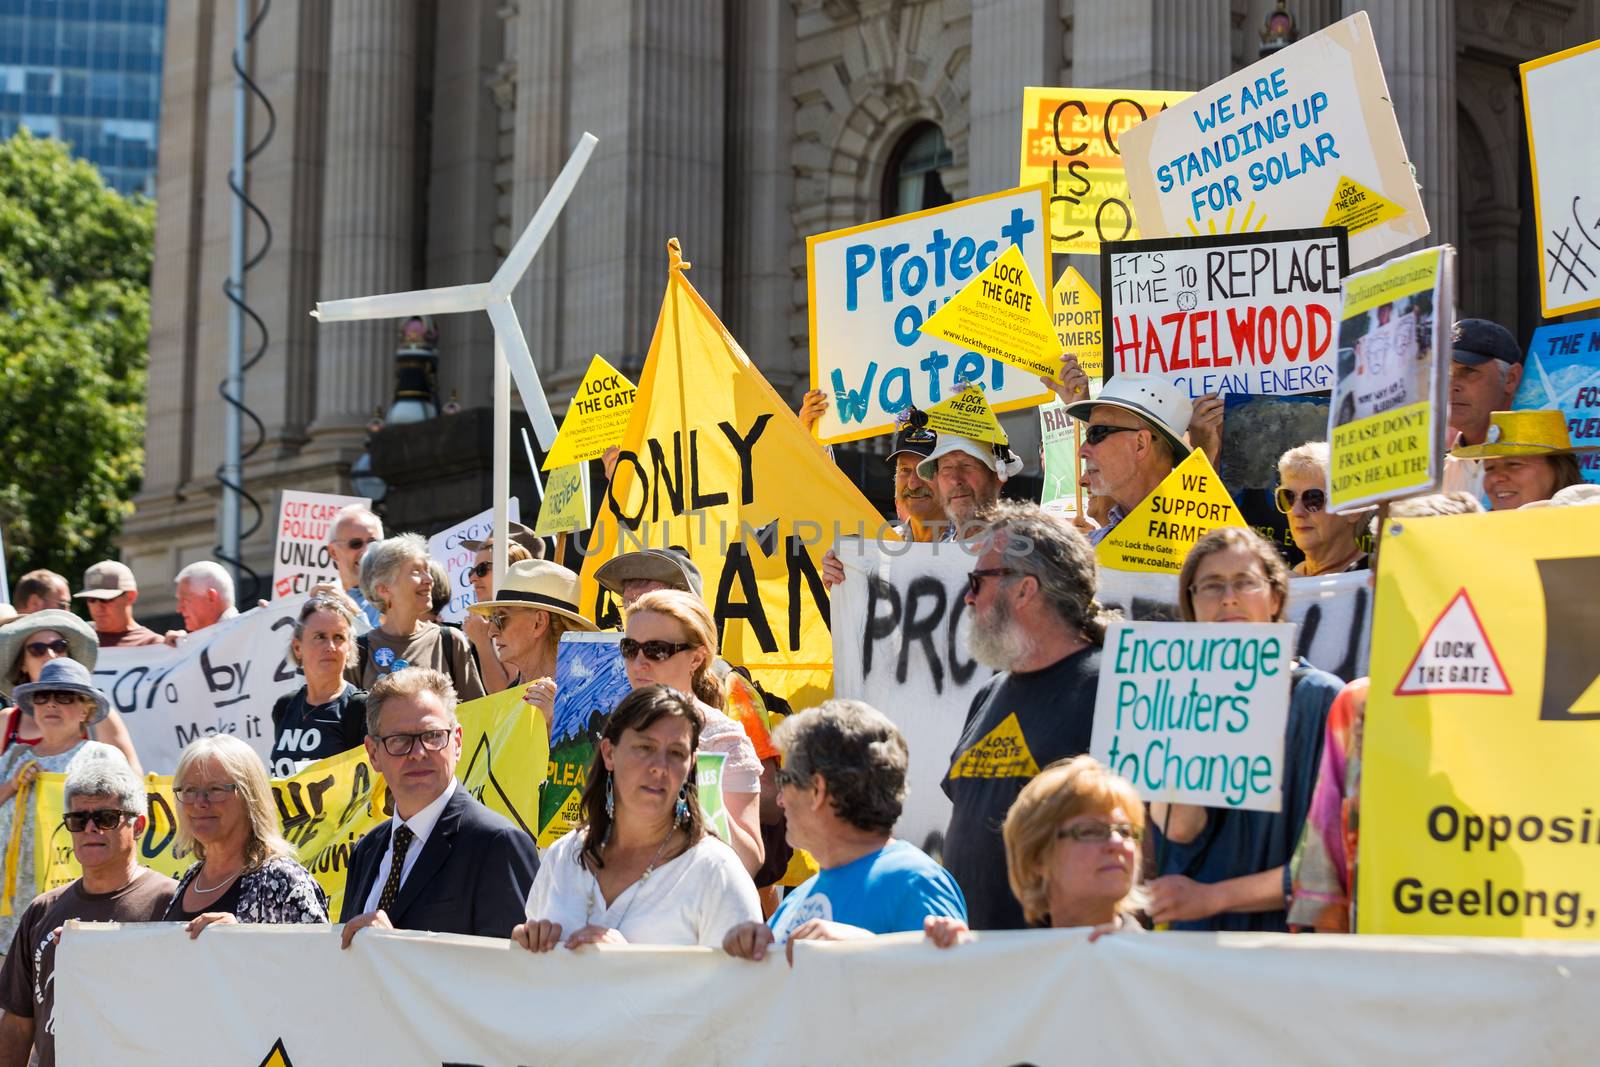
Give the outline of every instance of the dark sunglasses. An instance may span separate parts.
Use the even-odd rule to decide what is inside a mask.
[[[493,561],[489,560],[477,564],[468,570],[475,578],[482,579],[490,575],[493,568]]]
[[[1011,568],[991,568],[987,569],[976,569],[968,574],[967,581],[967,593],[974,597],[978,596],[981,590],[983,581],[990,577],[1001,577],[1014,575],[1018,572]]]
[[[59,638],[51,642],[37,641],[30,642],[25,645],[26,652],[35,657],[42,657],[49,653],[53,653],[58,656],[66,656],[70,650],[69,642]]]
[[[698,646],[687,643],[677,643],[660,640],[651,640],[643,642],[624,637],[619,644],[621,656],[626,661],[630,661],[642,652],[645,658],[653,662],[663,662],[684,651],[692,649]]]
[[[1275,492],[1275,502],[1277,509],[1284,514],[1290,514],[1298,498],[1307,512],[1316,513],[1323,511],[1327,502],[1325,490],[1318,488],[1310,488],[1299,494],[1294,490],[1280,486]]]
[[[375,538],[353,538],[340,541],[334,541],[333,544],[341,544],[351,551],[358,551],[371,544],[375,543],[379,539]]]
[[[1085,432],[1083,440],[1084,444],[1097,446],[1104,442],[1111,435],[1122,432],[1136,432],[1143,428],[1137,427],[1128,427],[1103,424],[1094,424],[1089,426]]]
[[[136,814],[114,809],[100,809],[86,812],[80,811],[68,812],[63,815],[63,823],[70,832],[77,833],[85,832],[91,822],[101,830],[110,831],[121,825],[125,819],[136,818]]]
[[[72,706],[92,702],[92,698],[82,693],[74,691],[62,691],[47,690],[34,692],[30,699],[30,703],[37,704],[42,703],[60,706]]]

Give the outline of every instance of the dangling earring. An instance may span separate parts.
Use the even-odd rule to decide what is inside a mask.
[[[614,817],[615,805],[613,791],[613,778],[608,771],[606,780],[604,805],[607,817]]]
[[[675,819],[678,824],[683,825],[689,821],[689,808],[687,800],[687,784],[681,787],[675,808]]]

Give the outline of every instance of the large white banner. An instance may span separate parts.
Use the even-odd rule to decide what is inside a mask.
[[[617,1064],[867,1064],[1278,1063],[1309,1067],[1589,1063],[1594,1059],[1592,991],[1600,981],[1600,945],[1440,938],[1167,933],[1111,936],[1090,944],[1083,929],[988,934],[948,950],[933,949],[918,933],[839,943],[800,942],[792,969],[779,952],[757,965],[712,949],[590,948],[534,956],[501,940],[365,930],[345,952],[330,927],[212,927],[192,942],[176,924],[69,926],[58,953],[53,1025],[60,1063],[152,1067],[197,1063],[222,1067],[347,1067],[351,1064],[612,1067]],[[1333,1041],[1308,1040],[1301,1019],[1310,1003],[1331,1019],[1356,1019]]]

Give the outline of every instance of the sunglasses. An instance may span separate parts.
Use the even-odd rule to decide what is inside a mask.
[[[1111,835],[1114,831],[1125,841],[1136,843],[1142,839],[1142,831],[1125,822],[1113,823],[1090,822],[1059,828],[1056,832],[1056,838],[1060,840],[1067,839],[1087,843],[1104,843],[1110,840]]]
[[[31,698],[31,703],[36,704],[42,703],[63,706],[72,706],[90,702],[92,699],[81,693],[73,691],[47,691],[34,692]]]
[[[335,541],[330,544],[341,544],[351,551],[359,551],[367,546],[376,542],[379,538],[352,538],[341,541]]]
[[[1142,427],[1129,427],[1100,424],[1089,425],[1082,440],[1084,444],[1097,446],[1104,442],[1111,435],[1122,432],[1138,432]]]
[[[780,768],[775,775],[776,785],[780,787],[787,786],[802,788],[809,785],[809,779],[797,771],[791,768]]]
[[[25,645],[26,652],[35,657],[43,657],[48,654],[53,654],[57,656],[66,656],[70,650],[69,642],[59,638],[52,641],[36,641],[30,642]]]
[[[91,822],[102,831],[110,831],[121,825],[125,819],[137,818],[136,814],[115,809],[99,809],[91,811],[80,811],[68,812],[63,815],[63,823],[70,833],[83,833]]]
[[[998,577],[1011,576],[1017,573],[1013,568],[991,568],[987,569],[976,569],[968,574],[967,581],[967,593],[976,598],[980,593],[983,581],[990,577]]]
[[[455,731],[447,729],[436,729],[417,733],[398,733],[374,737],[390,756],[401,757],[409,755],[419,742],[425,752],[439,752],[447,746]]]
[[[1308,513],[1317,513],[1323,511],[1327,503],[1326,492],[1320,488],[1310,488],[1301,493],[1280,485],[1275,492],[1275,503],[1278,511],[1288,515],[1298,499]]]
[[[473,575],[475,578],[482,579],[489,576],[493,569],[493,561],[489,560],[477,564],[469,569],[469,573]]]
[[[619,644],[620,652],[624,661],[631,661],[641,653],[651,662],[663,662],[682,652],[695,648],[695,644],[670,642],[661,640],[651,640],[643,642],[624,637]]]

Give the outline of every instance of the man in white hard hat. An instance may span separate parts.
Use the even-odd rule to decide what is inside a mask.
[[[1067,404],[1065,414],[1086,423],[1079,450],[1087,491],[1113,500],[1105,525],[1089,534],[1090,542],[1097,544],[1130,512],[1154,490],[1191,451],[1182,428],[1189,426],[1194,407],[1184,392],[1165,380],[1122,374],[1107,382],[1097,398]]]

